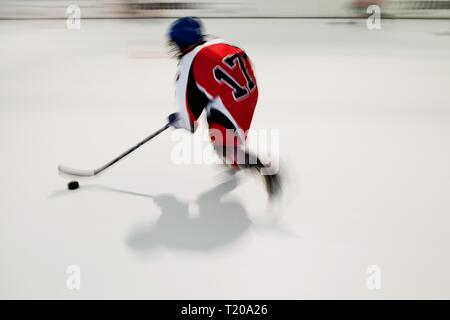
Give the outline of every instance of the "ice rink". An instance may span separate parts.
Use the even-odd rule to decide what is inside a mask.
[[[206,31],[245,48],[254,63],[260,89],[260,98],[253,124],[254,129],[279,129],[279,151],[285,183],[285,199],[280,207],[269,213],[261,176],[239,175],[239,183],[224,180],[221,169],[209,164],[176,164],[170,159],[175,145],[173,131],[167,131],[97,178],[80,181],[81,188],[73,192],[66,189],[67,178],[57,175],[58,163],[84,169],[97,168],[165,124],[166,116],[175,110],[174,89],[176,61],[168,58],[164,35],[172,19],[149,20],[83,20],[80,30],[67,30],[65,20],[39,21],[0,21],[0,274],[0,298],[123,299],[172,299],[429,298],[450,298],[450,26],[448,21],[384,20],[381,30],[368,31],[363,20],[351,25],[346,20],[246,19],[204,19]],[[67,289],[67,267],[73,265],[81,267],[81,290]],[[380,270],[380,290],[368,289],[368,267],[374,265]],[[201,131],[191,139],[201,139]]]

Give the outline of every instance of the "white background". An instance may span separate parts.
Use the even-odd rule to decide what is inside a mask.
[[[449,25],[443,21],[385,21],[379,31],[369,31],[363,21],[352,25],[330,20],[262,20],[205,20],[206,30],[245,48],[253,60],[260,87],[260,99],[252,127],[280,129],[280,154],[285,182],[285,202],[270,215],[261,177],[242,174],[239,186],[219,200],[220,169],[211,165],[176,165],[171,162],[171,132],[163,134],[97,178],[82,182],[79,191],[65,190],[67,179],[57,175],[57,164],[89,169],[104,163],[163,125],[166,116],[174,110],[173,82],[177,62],[166,57],[165,34],[171,20],[82,21],[82,30],[66,30],[65,21],[0,21],[2,51],[0,67],[0,298],[184,298],[235,299],[327,298],[450,298],[449,254],[450,190],[450,84]],[[82,274],[82,290],[73,291],[66,289],[66,267],[79,264]],[[368,291],[366,269],[370,265],[380,266],[382,290]],[[274,214],[280,219],[271,223]]]
[[[351,6],[358,0],[267,0],[263,1],[253,0],[228,1],[206,0],[161,0],[155,1],[147,0],[30,0],[0,0],[0,18],[67,18],[66,9],[70,4],[80,6],[83,18],[140,17],[144,16],[151,17],[176,17],[188,15],[193,15],[201,17],[339,17],[353,17],[361,14],[363,10],[356,12]],[[450,18],[450,10],[424,10],[423,6],[434,1],[432,0],[423,0],[420,4],[423,8],[417,8],[418,3],[405,0],[385,0],[382,9],[383,13],[391,17]],[[134,10],[126,6],[131,3],[136,4],[148,4],[147,9],[139,10]],[[149,11],[150,5],[161,4],[160,10],[154,8]],[[174,5],[179,5],[175,10]],[[179,6],[185,5],[183,9]]]

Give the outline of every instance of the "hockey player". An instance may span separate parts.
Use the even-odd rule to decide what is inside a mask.
[[[267,191],[271,199],[281,192],[278,174],[264,174],[265,167],[257,157],[245,151],[243,147],[252,119],[258,99],[258,88],[251,62],[245,51],[220,39],[206,40],[202,29],[202,25],[199,19],[192,17],[184,17],[176,20],[169,28],[169,44],[179,61],[179,68],[176,80],[176,96],[179,112],[174,113],[169,116],[169,122],[172,127],[186,129],[193,133],[197,127],[197,121],[204,110],[206,110],[211,140],[216,151],[222,159],[234,169],[254,169],[263,174]]]

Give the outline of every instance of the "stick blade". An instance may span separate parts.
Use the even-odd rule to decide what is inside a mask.
[[[65,166],[59,165],[58,168],[58,172],[61,174],[70,175],[68,176],[86,177],[90,177],[95,175],[96,174],[94,170],[81,170],[70,168]]]

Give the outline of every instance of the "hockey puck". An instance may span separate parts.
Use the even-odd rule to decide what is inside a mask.
[[[69,190],[74,190],[79,188],[79,183],[76,181],[73,181],[69,182],[67,186]]]

